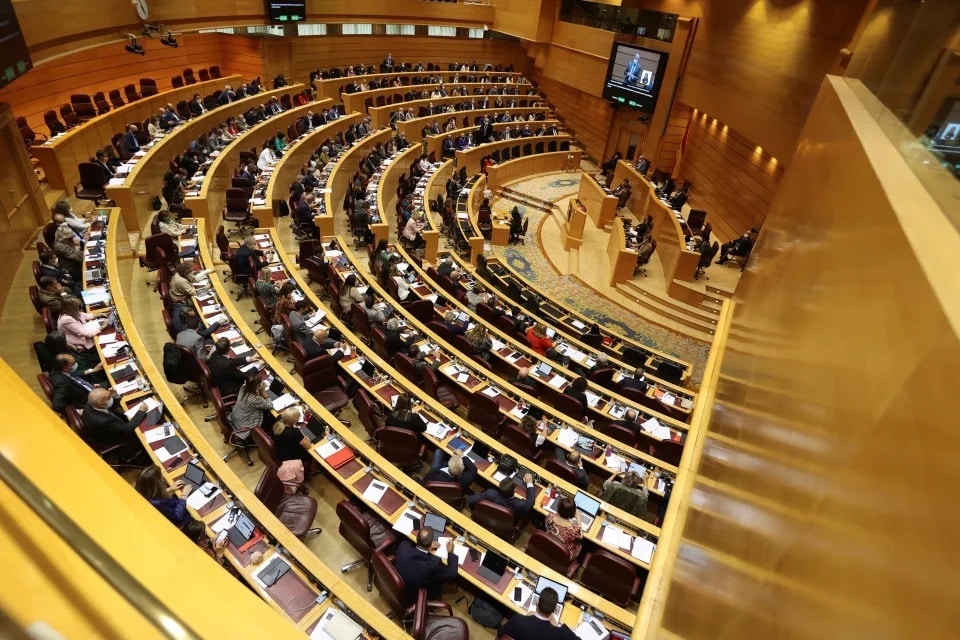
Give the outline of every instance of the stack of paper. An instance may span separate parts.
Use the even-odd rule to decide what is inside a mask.
[[[605,640],[609,635],[609,631],[594,616],[589,619],[580,623],[574,631],[575,635],[582,640]]]
[[[422,516],[420,513],[413,509],[407,508],[401,515],[394,524],[392,528],[400,533],[404,535],[409,535],[413,532],[417,522],[421,520]]]
[[[139,379],[132,380],[120,383],[114,386],[114,391],[119,395],[124,395],[133,392],[139,388]]]
[[[631,554],[638,559],[649,564],[652,558],[652,555],[656,547],[654,543],[641,537],[637,537],[634,542]]]
[[[101,346],[111,344],[117,342],[117,337],[116,333],[112,332],[111,333],[105,334],[98,336],[98,342]]]
[[[361,626],[342,611],[334,607],[330,607],[323,615],[314,629],[309,636],[311,640],[356,640],[362,636],[363,630]]]
[[[661,401],[665,404],[669,406],[673,406],[676,400],[675,396],[669,393],[664,393],[661,398]]]
[[[597,405],[601,399],[599,396],[589,391],[584,391],[587,398],[588,406],[592,408],[597,406]]]
[[[122,348],[127,346],[127,342],[121,340],[109,344],[103,347],[103,353],[106,358],[112,358],[117,355]]]
[[[274,411],[279,412],[288,407],[297,403],[296,399],[290,393],[285,393],[272,402]]]
[[[633,542],[633,536],[612,525],[607,524],[603,529],[601,540],[605,543],[610,545],[627,551],[631,550]]]
[[[577,442],[579,438],[579,434],[573,429],[565,426],[557,435],[557,440],[560,445],[564,447],[573,447]]]
[[[162,407],[162,403],[153,397],[148,397],[143,402],[146,406],[146,410],[148,413],[153,410]],[[137,403],[135,406],[124,412],[128,419],[132,419],[137,412],[141,403]]]
[[[448,556],[446,545],[452,538],[442,536],[437,539],[439,546],[434,552],[441,560],[446,561]],[[457,557],[460,564],[464,563],[469,552],[469,547],[455,542],[453,554]]]
[[[207,495],[203,492],[210,486],[214,486],[208,482],[199,488],[195,488],[187,498],[187,505],[195,510],[201,509],[218,495],[220,492],[219,486]]]
[[[559,389],[567,383],[566,379],[561,375],[557,374],[552,377],[548,382],[549,386]]]
[[[499,390],[491,386],[489,386],[482,390],[482,393],[487,396],[493,398],[500,394]]]
[[[623,465],[624,461],[622,457],[616,454],[612,453],[607,455],[605,461],[605,466],[610,469],[619,471]]]
[[[362,494],[362,498],[366,501],[372,503],[378,503],[388,489],[388,485],[381,481],[373,480]]]
[[[431,436],[442,440],[448,436],[452,428],[438,423],[428,422],[426,428],[427,434]]]

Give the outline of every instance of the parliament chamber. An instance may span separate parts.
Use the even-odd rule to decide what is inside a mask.
[[[956,636],[952,587],[960,566],[950,542],[960,531],[949,501],[960,437],[947,409],[960,365],[960,10],[952,0],[357,0],[215,0],[189,6],[164,0],[109,0],[98,5],[2,0],[0,235],[0,393],[13,415],[0,432],[0,523],[6,584],[0,591],[0,636],[12,638],[214,638],[616,640],[751,638],[947,638]]]

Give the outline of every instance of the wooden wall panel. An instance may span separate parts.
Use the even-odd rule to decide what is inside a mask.
[[[723,355],[717,392],[678,549],[662,609],[637,629],[636,640],[678,636],[691,640],[726,638],[952,638],[956,631],[955,577],[960,562],[954,542],[960,534],[955,506],[960,470],[950,453],[960,448],[953,401],[960,362],[960,302],[955,261],[960,251],[960,236],[876,123],[876,117],[842,79],[830,78],[817,98],[735,298],[734,329]],[[751,335],[749,345],[736,337]]]
[[[678,175],[679,179],[693,182],[690,201],[691,206],[708,211],[708,218],[721,242],[737,237],[750,228],[762,224],[778,190],[784,171],[784,165],[728,126],[718,122],[703,112],[693,114],[687,137],[686,149]],[[674,113],[691,115],[689,106],[678,103]]]
[[[294,48],[293,53],[294,80],[308,82],[310,72],[318,68],[325,69],[336,66],[355,65],[360,63],[377,65],[390,51],[396,61],[414,63],[421,61],[425,64],[431,62],[447,65],[453,62],[468,62],[513,64],[518,72],[526,72],[529,65],[525,49],[517,42],[504,40],[439,37],[395,36],[318,36],[293,39]]]
[[[676,155],[680,148],[693,111],[690,106],[677,102],[671,111],[667,121],[665,131],[661,139],[660,146],[659,159],[654,168],[672,172],[676,163]]]
[[[603,155],[609,133],[613,112],[608,102],[598,97],[547,76],[537,67],[530,77],[531,81],[535,83],[546,98],[547,102],[557,110],[558,117],[563,123],[564,129],[574,135],[580,145],[584,147],[586,154],[595,159],[599,159]]]
[[[0,101],[11,104],[16,115],[25,117],[37,133],[49,134],[43,120],[43,113],[50,108],[59,111],[59,105],[69,102],[71,93],[92,95],[98,91],[108,92],[113,89],[121,89],[131,83],[138,85],[139,79],[143,77],[156,79],[160,92],[172,88],[171,78],[182,73],[185,68],[200,69],[219,64],[223,75],[238,73],[249,79],[262,74],[259,39],[225,34],[193,34],[180,36],[178,48],[164,47],[157,40],[143,39],[139,41],[146,49],[146,56],[125,53],[122,44],[101,45],[88,50],[68,55],[38,66],[23,77],[0,91]]]

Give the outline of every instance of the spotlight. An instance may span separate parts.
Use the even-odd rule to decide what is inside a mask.
[[[178,47],[178,43],[176,39],[175,35],[168,31],[167,30],[166,36],[160,40],[161,44],[165,46],[176,48]]]
[[[130,41],[125,47],[125,51],[143,56],[145,55],[145,51],[143,47],[137,43],[136,37],[129,34],[127,35],[130,37]]]

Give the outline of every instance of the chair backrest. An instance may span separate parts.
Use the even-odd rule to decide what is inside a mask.
[[[499,410],[499,405],[495,399],[489,397],[478,391],[473,393],[470,398],[467,419],[470,422],[482,428],[484,432],[493,435],[498,435],[500,419]]]
[[[199,80],[203,82],[211,80],[210,72],[205,68],[198,71]]]
[[[428,596],[426,588],[419,588],[414,610],[414,616],[412,634],[414,640],[469,640],[469,629],[465,621],[453,615],[442,615],[431,612],[433,608],[428,605]],[[447,604],[448,614],[452,612]]]
[[[416,300],[406,307],[407,312],[421,322],[424,323],[430,322],[434,317],[434,312],[433,303],[429,300]]]
[[[683,444],[672,440],[662,440],[651,446],[650,454],[663,461],[673,465],[679,465],[683,450]]]
[[[637,574],[634,566],[629,562],[603,550],[598,550],[588,555],[579,581],[585,586],[621,606],[626,605],[629,601],[637,582]]]
[[[278,467],[271,465],[266,465],[254,492],[256,496],[270,511],[275,513],[286,495],[282,482],[277,476]]]
[[[380,429],[381,425],[374,411],[374,404],[370,395],[363,389],[358,389],[357,393],[354,397],[354,407],[356,408],[358,416],[368,435],[372,438],[376,432]]]
[[[340,520],[338,532],[368,561],[377,547],[372,539],[370,523],[365,518],[361,510],[348,500],[341,500],[336,507],[336,513]]]
[[[598,430],[602,433],[628,446],[635,446],[636,442],[636,435],[633,430],[625,426],[614,423],[598,426]]]
[[[571,467],[564,462],[552,456],[546,460],[544,467],[547,471],[574,485],[578,484],[578,475],[575,469]]]
[[[409,381],[415,384],[420,385],[422,377],[416,368],[414,361],[408,356],[402,353],[397,353],[393,359],[393,364],[401,375]]]
[[[214,388],[210,392],[212,402],[213,402],[218,423],[223,441],[227,441],[232,432],[232,426],[229,417],[234,402],[225,402],[218,389]]]
[[[564,393],[559,395],[555,400],[554,407],[560,412],[574,418],[579,419],[584,416],[584,407],[582,402],[578,399]]]
[[[172,88],[180,88],[185,86],[183,79],[180,75],[171,77]]]
[[[463,507],[465,496],[462,485],[458,482],[441,482],[433,481],[423,484],[425,488],[446,503],[458,509]]]
[[[557,537],[545,531],[536,531],[528,540],[525,551],[531,557],[563,575],[567,574],[570,563],[568,549]]]
[[[54,389],[52,383],[44,372],[37,375],[38,384],[49,402],[52,402],[54,394]]]
[[[36,311],[39,315],[43,315],[42,314],[43,307],[40,301],[38,293],[38,287],[35,285],[30,285],[28,288],[28,293],[30,300]]]
[[[374,574],[374,583],[381,597],[385,600],[392,612],[398,616],[402,617],[407,607],[404,594],[405,584],[398,571],[382,552],[374,552],[371,557],[371,563]]]
[[[350,312],[353,323],[354,332],[365,337],[370,337],[371,327],[365,308],[358,303],[355,302],[351,304]]]
[[[528,458],[532,458],[534,453],[534,440],[529,434],[525,432],[516,424],[512,423],[508,423],[501,429],[499,438],[501,442],[520,456]]]
[[[589,380],[594,383],[605,388],[613,389],[615,385],[613,382],[614,369],[610,367],[603,367],[601,368],[595,368],[589,375]],[[600,336],[596,334],[591,334],[596,337],[600,340]]]
[[[281,463],[277,455],[275,444],[273,440],[262,427],[258,426],[252,429],[251,436],[258,448],[258,457],[263,464],[268,467],[279,467]]]
[[[377,430],[374,435],[378,452],[391,462],[399,466],[404,467],[416,465],[419,461],[420,443],[417,434],[407,429],[388,426]]]
[[[88,162],[81,162],[78,166],[80,181],[83,189],[98,190],[103,190],[106,183],[103,171],[97,164]]]
[[[494,534],[506,540],[511,541],[516,537],[518,530],[512,510],[506,507],[487,500],[481,500],[475,505],[472,516],[473,520]]]

